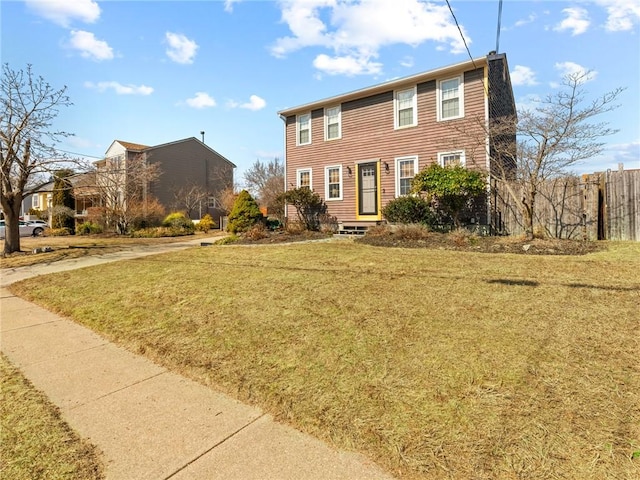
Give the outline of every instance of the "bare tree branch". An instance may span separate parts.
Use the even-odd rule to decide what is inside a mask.
[[[18,227],[19,215],[23,198],[48,182],[51,173],[72,163],[85,165],[80,160],[68,158],[56,149],[56,144],[72,134],[52,129],[61,107],[67,107],[72,105],[64,87],[56,90],[41,77],[35,77],[29,64],[25,70],[12,70],[8,64],[3,64],[0,92],[0,101],[2,108],[0,115],[0,204],[6,219],[4,255],[20,250],[20,240]]]

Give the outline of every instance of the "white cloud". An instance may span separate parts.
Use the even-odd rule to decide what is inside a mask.
[[[263,109],[266,105],[266,101],[260,97],[256,95],[251,95],[249,101],[245,103],[240,103],[230,99],[227,103],[227,107],[232,108],[241,108],[256,111]]]
[[[595,2],[607,10],[608,18],[605,28],[609,31],[615,32],[618,31],[626,31],[631,30],[636,23],[640,23],[640,0],[595,0]]]
[[[153,88],[145,85],[136,86],[131,84],[125,85],[115,81],[104,81],[99,83],[87,82],[84,84],[86,88],[94,89],[100,92],[103,92],[110,89],[119,95],[144,95],[142,96],[150,95],[154,90]]]
[[[92,0],[24,0],[28,8],[38,15],[59,25],[66,28],[70,25],[73,20],[78,20],[87,23],[94,23],[99,17],[101,12],[100,8],[96,2]]]
[[[611,170],[617,170],[620,163],[622,163],[625,169],[636,169],[640,168],[640,140],[628,143],[620,144],[611,144],[607,145],[601,155],[595,158],[580,163],[584,171],[591,172]]]
[[[540,106],[541,98],[536,94],[530,94],[523,97],[516,99],[516,103],[518,112],[533,111]]]
[[[535,13],[531,13],[526,19],[521,19],[515,22],[514,27],[519,27],[532,23],[537,19],[537,15]]]
[[[404,44],[416,46],[428,41],[433,41],[439,46],[447,45],[454,54],[466,51],[458,30],[446,5],[416,0],[396,0],[392,2],[385,0],[280,0],[279,5],[282,12],[282,21],[288,25],[293,35],[277,39],[270,51],[275,57],[283,57],[292,52],[308,47],[322,47],[333,51],[333,56],[324,53],[317,56],[313,64],[320,70],[326,69],[326,73],[350,75],[380,73],[383,64],[370,61],[378,56],[379,49],[387,45]],[[462,26],[468,45],[471,40]]]
[[[72,30],[70,34],[70,41],[69,46],[74,49],[80,51],[81,56],[99,61],[106,60],[110,60],[114,58],[114,54],[112,48],[105,41],[96,39],[93,33],[80,30]]]
[[[314,59],[313,64],[315,68],[329,75],[342,75],[351,76],[361,74],[379,74],[382,70],[382,63],[372,62],[367,57],[341,56],[330,57],[325,54],[320,54]]]
[[[241,104],[240,108],[248,109],[254,111],[263,109],[266,105],[266,101],[260,97],[256,95],[251,95],[249,102]]]
[[[568,16],[564,20],[554,27],[554,30],[560,31],[571,30],[572,37],[586,32],[590,24],[588,13],[586,9],[578,7],[564,8],[562,12]]]
[[[406,56],[400,61],[400,65],[406,68],[410,68],[414,66],[414,58],[410,56]]]
[[[538,83],[535,76],[535,72],[529,67],[518,65],[516,65],[514,69],[510,74],[511,79],[513,86],[530,86],[537,85]]]
[[[204,92],[197,92],[194,97],[186,100],[186,104],[192,108],[201,109],[211,107],[216,107],[216,102],[208,93]]]
[[[567,61],[569,62],[559,62],[554,65],[555,69],[559,72],[562,77],[565,78],[568,76],[575,76],[582,77],[580,83],[585,83],[593,80],[597,77],[597,72],[588,69],[576,63]]]
[[[169,45],[166,51],[167,56],[176,63],[187,64],[193,63],[193,62],[198,46],[196,42],[189,39],[184,35],[170,32],[166,32],[165,38]]]
[[[233,11],[233,5],[234,3],[238,3],[243,0],[225,0],[224,3],[224,10],[229,13],[232,13]]]

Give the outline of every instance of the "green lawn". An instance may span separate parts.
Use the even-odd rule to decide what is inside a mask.
[[[11,290],[74,318],[135,352],[142,353],[172,369],[274,413],[277,418],[343,448],[361,451],[399,477],[429,479],[451,478],[504,479],[524,478],[638,479],[640,474],[640,427],[640,313],[640,244],[612,243],[610,251],[575,257],[467,253],[450,251],[372,247],[346,241],[275,246],[212,246],[32,279],[13,286]]]
[[[104,478],[99,454],[94,447],[84,441],[63,421],[57,408],[51,404],[43,394],[35,389],[8,361],[4,356],[0,355],[1,388],[0,401],[0,413],[1,429],[0,478],[10,480],[95,480]]]

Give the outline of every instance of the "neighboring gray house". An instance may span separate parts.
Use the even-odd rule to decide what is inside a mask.
[[[161,175],[149,184],[147,193],[157,198],[167,211],[178,210],[188,210],[192,219],[197,219],[209,213],[219,225],[221,215],[226,213],[220,207],[218,199],[220,192],[233,185],[233,179],[235,164],[196,138],[192,137],[156,146],[149,146],[117,140],[113,142],[106,152],[104,159],[96,162],[97,172],[118,170],[123,172],[122,182],[126,182],[126,162],[142,154],[149,164],[158,164]]]

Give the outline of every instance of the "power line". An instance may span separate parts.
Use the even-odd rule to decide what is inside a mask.
[[[446,2],[451,14],[458,29],[461,37],[466,49],[469,56],[475,69],[477,69],[477,67],[473,58],[470,51],[463,33],[455,15],[450,4],[449,0],[446,0]]]
[[[60,149],[56,149],[56,150],[61,152],[84,157],[87,157],[99,159],[103,159],[105,157],[100,156],[96,156],[87,154],[80,153],[68,151]]]

